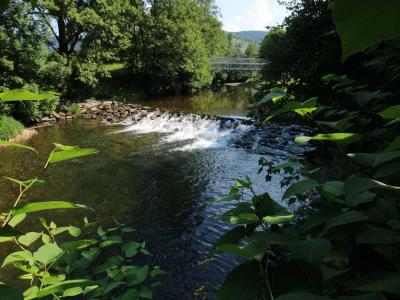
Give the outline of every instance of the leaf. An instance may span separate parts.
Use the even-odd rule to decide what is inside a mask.
[[[304,136],[298,136],[295,138],[295,142],[298,143],[304,143],[308,142],[312,140],[323,141],[327,141],[336,143],[344,145],[346,145],[359,141],[362,137],[361,135],[352,133],[332,133],[328,134],[318,134],[312,137]]]
[[[322,187],[322,189],[324,192],[332,194],[338,197],[342,196],[344,193],[343,189],[344,185],[344,182],[340,181],[328,181],[330,182],[325,182]]]
[[[110,236],[112,237],[108,237],[107,239],[100,243],[100,247],[103,248],[104,248],[119,244],[122,244],[122,238],[119,236]]]
[[[63,250],[80,250],[86,248],[91,245],[95,243],[95,241],[94,240],[86,239],[85,240],[81,240],[69,242],[62,243],[60,246]]]
[[[57,244],[53,243],[48,243],[39,248],[33,255],[34,259],[46,265],[55,260],[63,253],[63,251]]]
[[[0,139],[0,145],[2,145],[14,147],[20,148],[32,151],[36,153],[38,152],[33,148],[25,145],[24,145],[16,143],[14,143],[6,141],[1,141]]]
[[[52,152],[49,158],[49,164],[53,164],[68,160],[82,157],[96,154],[99,152],[95,149],[91,148],[81,149],[77,147],[70,148],[68,148],[72,146],[63,146],[64,148],[63,147],[64,150]]]
[[[356,118],[353,116],[350,117],[347,117],[343,119],[336,121],[330,121],[332,122],[324,121],[318,121],[317,123],[324,126],[327,126],[336,130],[343,131],[348,129],[352,127],[353,124],[349,122],[354,119]]]
[[[18,242],[23,245],[28,247],[36,241],[42,236],[42,233],[32,232],[30,232],[23,235],[18,238]]]
[[[347,154],[348,157],[360,164],[369,166],[374,168],[386,162],[388,162],[396,159],[400,157],[400,151],[393,151],[391,152],[381,152],[376,154],[364,153],[353,153]]]
[[[10,264],[21,261],[33,261],[33,257],[31,252],[26,250],[24,251],[19,251],[12,253],[5,258],[1,267],[2,268]]]
[[[357,103],[362,107],[368,104],[369,104],[369,102],[375,99],[383,99],[391,95],[389,94],[391,93],[386,93],[379,90],[372,92],[365,90],[363,90],[358,92],[352,93],[351,94],[354,98]]]
[[[389,145],[384,151],[385,152],[391,152],[397,150],[399,150],[400,148],[400,136],[397,136]]]
[[[224,282],[221,286],[216,296],[216,300],[252,300],[256,298],[262,291],[264,286],[262,279],[260,275],[260,267],[259,263],[255,262],[247,262],[233,269],[226,277]]]
[[[396,231],[388,229],[381,228],[369,225],[367,227],[362,230],[357,234],[356,239],[357,243],[362,244],[372,244],[393,243],[399,243],[400,241],[400,234]]]
[[[279,224],[293,220],[294,215],[286,210],[285,208],[276,202],[266,193],[259,196],[254,196],[252,200],[259,218],[263,220],[263,222],[271,224]]]
[[[393,105],[395,106],[391,106],[382,111],[378,113],[383,119],[395,119],[400,118],[400,105]]]
[[[305,292],[292,292],[294,293],[285,294],[280,296],[275,299],[278,300],[332,300],[332,298],[330,298],[322,296],[309,293]]]
[[[400,20],[398,17],[400,14],[400,3],[396,0],[387,0],[383,2],[378,2],[375,0],[363,0],[361,5],[360,1],[353,0],[336,0],[333,6],[333,19],[342,42],[342,59],[343,61],[353,54],[364,50],[377,43],[385,40],[394,39],[400,36]]]
[[[359,211],[346,211],[339,215],[326,221],[326,224],[324,229],[324,233],[328,232],[331,229],[336,227],[351,224],[352,224],[369,219],[368,218],[365,214]]]
[[[331,242],[326,239],[319,238],[317,239],[312,239],[300,241],[296,241],[289,244],[289,249],[292,253],[295,258],[299,259],[312,264],[318,262],[322,256],[326,255],[329,251],[331,247]]]
[[[285,192],[283,196],[283,200],[288,198],[305,192],[313,189],[321,185],[320,184],[319,182],[315,180],[310,180],[306,179],[308,180],[303,180],[295,183],[290,186]]]
[[[12,217],[8,224],[9,225],[14,228],[20,224],[26,217],[26,214],[20,214],[17,216]]]
[[[23,300],[24,298],[22,294],[17,290],[11,287],[7,286],[3,284],[0,284],[0,300]]]
[[[153,297],[152,292],[147,288],[145,287],[140,290],[139,296],[145,299],[153,299]]]
[[[121,271],[127,279],[128,285],[129,286],[137,285],[140,284],[145,281],[148,276],[150,271],[148,265],[143,265],[145,266],[123,266],[121,267]]]
[[[16,206],[15,208],[11,209],[12,216],[16,216],[22,214],[41,211],[57,209],[70,209],[83,208],[87,209],[87,206],[79,204],[75,204],[70,202],[62,201],[49,201],[45,202],[35,202]]]
[[[136,242],[128,242],[123,244],[122,248],[124,252],[125,257],[129,258],[134,257],[137,253],[140,246],[140,244]]]
[[[250,203],[238,203],[235,207],[229,210],[220,216],[219,218],[224,221],[233,224],[246,224],[253,223],[257,222],[257,217],[255,214],[255,210],[252,208]]]
[[[89,280],[82,279],[79,279],[75,280],[69,280],[49,286],[42,288],[42,289],[32,293],[28,296],[25,297],[25,300],[29,300],[38,298],[39,299],[43,298],[49,295],[55,294],[62,291],[75,287],[84,287],[92,285],[98,285],[94,282]]]
[[[400,295],[400,274],[398,273],[381,271],[381,272],[370,273],[366,275],[358,281],[354,289],[359,291],[376,292],[385,292],[397,295]]]
[[[58,98],[57,94],[53,93],[33,93],[28,90],[24,89],[14,89],[12,90],[11,90],[0,93],[0,101],[6,102],[21,101],[39,101]]]
[[[83,293],[83,289],[80,287],[72,287],[74,288],[69,288],[64,291],[63,293],[63,297],[72,297],[77,296]]]
[[[351,205],[355,205],[359,204],[357,198],[362,192],[367,191],[373,189],[384,189],[389,190],[400,191],[400,187],[393,186],[387,185],[381,182],[375,180],[363,178],[352,176],[345,181],[344,187],[345,197],[347,202]]]
[[[285,88],[279,89],[281,88],[273,88],[275,89],[271,89],[270,92],[259,101],[257,102],[256,106],[261,106],[273,100],[273,102],[276,102],[286,96],[287,89]]]

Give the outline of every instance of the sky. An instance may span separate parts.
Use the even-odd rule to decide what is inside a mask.
[[[247,30],[266,30],[265,27],[280,24],[288,13],[285,8],[277,3],[277,0],[216,0],[216,4],[220,9],[222,15],[223,29],[231,32]]]

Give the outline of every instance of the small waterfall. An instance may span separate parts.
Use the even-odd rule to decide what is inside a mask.
[[[157,133],[163,133],[164,135],[159,142],[164,143],[186,143],[186,145],[179,147],[173,150],[190,150],[212,148],[218,148],[230,146],[250,132],[256,129],[254,125],[248,124],[247,119],[236,119],[233,117],[206,117],[194,114],[185,114],[166,112],[151,112],[146,115],[138,117],[130,117],[119,124],[127,126],[125,129],[118,131],[119,133],[130,132],[138,134]]]

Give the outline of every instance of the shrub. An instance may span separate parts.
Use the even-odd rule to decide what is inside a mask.
[[[45,100],[41,101],[32,101],[16,102],[11,105],[11,113],[14,117],[22,122],[27,124],[40,121],[44,117],[52,116],[51,115],[56,109],[59,103],[58,99],[54,98],[54,99]]]
[[[22,132],[22,131],[24,127],[22,123],[16,120],[12,117],[6,116],[2,115],[4,116],[0,116],[0,140],[7,140],[14,137]]]
[[[68,105],[67,110],[71,115],[76,116],[80,116],[81,114],[81,110],[79,106],[75,104],[69,106]]]

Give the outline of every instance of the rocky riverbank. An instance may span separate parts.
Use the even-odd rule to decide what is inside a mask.
[[[88,101],[72,104],[80,109],[73,110],[69,109],[70,105],[63,105],[57,112],[53,112],[51,116],[42,118],[40,123],[53,123],[57,121],[66,120],[78,119],[80,118],[101,121],[105,121],[111,123],[117,123],[129,117],[134,116],[139,119],[144,117],[151,112],[155,112],[164,113],[159,109],[154,109],[150,107],[137,104],[125,103],[114,101],[109,101],[87,100]]]

